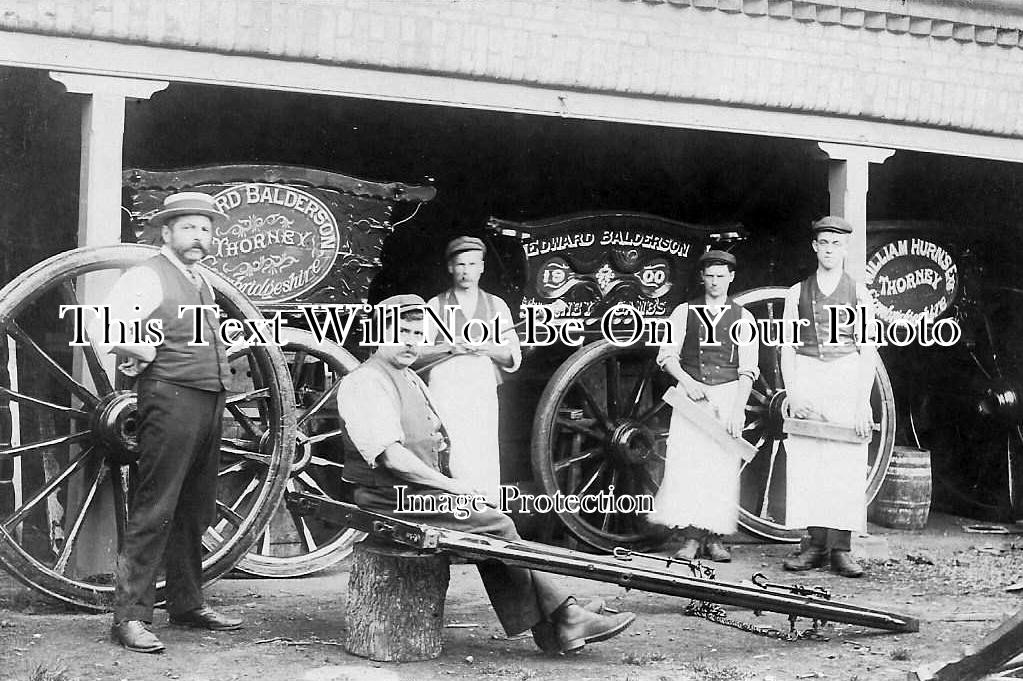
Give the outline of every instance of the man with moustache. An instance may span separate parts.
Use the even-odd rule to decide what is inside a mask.
[[[382,315],[383,338],[392,339],[392,325],[397,324],[397,344],[379,346],[367,361],[341,380],[338,391],[338,409],[354,449],[346,450],[344,479],[355,484],[354,501],[358,506],[372,511],[438,527],[514,540],[520,539],[510,518],[491,507],[460,520],[451,512],[399,512],[396,486],[406,486],[406,495],[441,498],[451,494],[482,497],[484,492],[469,482],[450,475],[448,437],[428,388],[409,367],[416,361],[425,338],[423,298],[415,295],[397,295],[378,303],[375,314]],[[531,629],[537,645],[549,653],[578,651],[587,643],[604,640],[620,633],[636,619],[632,613],[604,615],[589,611],[558,587],[548,575],[490,560],[476,564],[496,613],[507,634],[512,635]],[[429,508],[455,508],[457,504],[437,502]]]
[[[801,437],[786,439],[787,465],[786,475],[787,525],[807,527],[810,543],[798,556],[785,560],[782,567],[793,572],[823,566],[829,557],[831,570],[844,577],[861,577],[863,569],[850,555],[852,531],[863,531],[866,526],[865,482],[868,465],[868,445],[873,426],[870,398],[876,363],[876,348],[870,339],[857,338],[853,324],[841,324],[831,330],[829,306],[857,307],[867,318],[867,329],[873,326],[873,306],[866,287],[854,281],[843,269],[852,226],[840,216],[826,216],[812,223],[812,246],[818,262],[817,270],[804,281],[791,287],[786,295],[783,319],[806,320],[799,346],[789,345],[781,347],[781,370],[788,393],[788,411],[794,418],[823,420],[852,427],[863,442],[851,443]],[[838,342],[828,342],[833,332]],[[839,312],[837,317],[840,322],[845,313]]]
[[[676,380],[681,391],[696,404],[710,411],[734,438],[741,438],[745,423],[745,406],[758,372],[758,343],[735,344],[728,331],[739,320],[755,323],[752,314],[728,296],[728,289],[735,276],[736,259],[731,253],[711,249],[697,259],[704,293],[677,307],[669,317],[673,343],[659,347],[657,364]],[[702,555],[716,562],[729,562],[732,556],[721,542],[722,536],[737,531],[740,459],[692,425],[676,409],[669,427],[664,477],[654,501],[655,511],[647,517],[651,522],[681,529],[685,541],[674,557],[689,560]],[[706,320],[715,320],[716,344],[710,345]]]
[[[481,289],[479,283],[485,268],[486,247],[481,239],[461,235],[449,242],[446,248],[447,270],[452,280],[451,288],[430,299],[428,304],[441,320],[447,320],[446,308],[456,308],[451,330],[456,340],[448,343],[438,331],[433,347],[424,348],[422,355],[425,363],[437,362],[429,375],[429,387],[451,441],[450,467],[453,476],[469,481],[495,499],[499,496],[500,472],[498,387],[505,373],[515,372],[521,360],[519,341],[509,308],[502,299]],[[469,343],[465,333],[466,324],[473,319],[484,322],[486,328],[492,328],[492,321],[497,318],[501,335],[481,343]]]
[[[216,332],[219,320],[212,310],[203,310],[201,317],[206,344],[193,345],[195,309],[179,314],[180,306],[214,305],[214,291],[195,265],[210,251],[213,222],[225,217],[207,193],[182,192],[167,196],[161,209],[150,218],[150,226],[160,229],[163,243],[159,254],[126,272],[111,289],[106,302],[112,320],[160,320],[165,340],[156,346],[133,342],[105,345],[94,341],[101,352],[115,352],[122,361],[117,368],[127,376],[137,377],[140,456],[137,465],[137,484],[130,499],[126,528],[117,561],[112,638],[131,652],[159,653],[165,645],[146,627],[153,619],[155,583],[162,562],[166,573],[166,606],[171,624],[219,631],[237,629],[243,623],[205,606],[202,591],[202,535],[214,518],[222,416],[229,370],[225,349]],[[89,328],[93,339],[102,338],[102,323],[97,321]]]

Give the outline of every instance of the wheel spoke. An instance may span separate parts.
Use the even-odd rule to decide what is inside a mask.
[[[271,456],[267,454],[246,449],[228,444],[226,447],[222,444],[228,440],[226,438],[222,441],[221,452],[232,455],[258,463],[268,468],[271,463]]]
[[[89,338],[88,330],[85,328],[85,345],[81,346],[89,371],[97,390],[100,395],[106,395],[114,391],[106,370],[99,358]],[[76,287],[72,280],[66,280],[61,285],[62,291],[66,300],[72,304],[79,304]]]
[[[626,416],[631,417],[635,417],[639,411],[640,406],[645,389],[651,380],[653,376],[656,363],[652,361],[645,363],[642,373],[637,379],[631,394],[628,399],[628,411]]]
[[[608,431],[612,430],[613,426],[604,410],[602,410],[588,388],[580,381],[572,385],[579,392],[595,420],[600,424]]]
[[[304,438],[302,442],[302,446],[310,446],[310,445],[325,441],[332,438],[342,436],[344,435],[344,429],[336,429],[322,433],[321,433]]]
[[[296,477],[310,489],[314,490],[318,495],[331,498],[331,495],[324,491],[314,478],[306,471],[303,471]]]
[[[53,403],[40,399],[26,395],[3,386],[0,386],[0,394],[20,403],[32,404],[38,406],[57,412],[65,414],[72,418],[88,419],[92,416],[88,413],[79,409]]]
[[[99,398],[83,384],[75,380],[20,327],[15,321],[11,320],[7,325],[8,333],[19,343],[23,345],[41,362],[41,366],[57,379],[66,389],[77,396],[82,402],[90,407],[94,407],[99,402]]]
[[[621,386],[621,366],[617,357],[612,356],[607,358],[605,365],[605,375],[606,379],[605,390],[607,406],[607,416],[610,421],[615,421],[620,417],[619,408],[619,401]]]
[[[344,464],[324,458],[325,457],[312,456],[309,460],[310,465],[344,468]]]
[[[645,466],[637,467],[637,470],[642,477],[646,479],[647,485],[642,485],[640,491],[645,493],[656,494],[660,488],[660,484],[656,482],[650,472]]]
[[[90,459],[94,449],[91,447],[83,451],[79,457],[69,463],[67,467],[26,500],[19,509],[2,521],[0,525],[4,530],[10,532],[26,518],[36,505],[47,497],[70,477],[81,468],[86,461]]]
[[[303,427],[310,417],[323,408],[337,392],[340,386],[339,380],[332,385],[330,389],[324,392],[309,408],[298,420],[298,428]]]
[[[264,387],[252,390],[245,393],[240,393],[236,395],[229,396],[225,401],[225,406],[230,406],[256,399],[265,399],[270,397],[269,389]]]
[[[604,434],[600,432],[588,427],[584,422],[571,420],[559,417],[555,423],[560,426],[581,434],[586,435],[601,442],[604,438]]]
[[[240,503],[244,496],[248,494],[255,485],[250,485],[232,506],[228,506],[223,502],[218,499],[216,503],[217,510],[224,519],[237,528],[240,528],[245,518],[237,512],[236,508]]]
[[[609,464],[605,459],[582,487],[576,491],[577,495],[581,496],[586,493],[589,488],[593,485],[600,476],[602,476],[607,469]]]
[[[591,448],[577,454],[574,454],[568,458],[554,462],[554,471],[557,473],[568,467],[585,461],[593,458],[598,455],[603,454],[603,449],[599,448]]]
[[[647,409],[644,413],[637,417],[637,422],[645,425],[656,415],[662,412],[667,407],[667,403],[662,400],[658,400],[654,405]]]
[[[99,488],[108,470],[108,465],[104,462],[99,467],[90,485],[89,489],[72,526],[65,535],[64,544],[57,558],[54,568],[56,572],[63,574],[67,568],[67,564],[87,514],[97,494]]]
[[[0,448],[0,460],[7,457],[21,456],[29,452],[46,449],[52,447],[63,445],[67,445],[83,441],[91,435],[92,430],[86,430],[48,440],[25,445],[16,446],[7,448]]]
[[[240,426],[244,429],[251,439],[258,442],[262,438],[263,432],[256,423],[235,404],[230,404],[226,407]]]

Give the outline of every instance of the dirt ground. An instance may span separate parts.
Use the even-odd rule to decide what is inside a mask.
[[[380,664],[347,655],[341,645],[345,628],[344,599],[348,578],[346,565],[307,578],[273,581],[232,576],[208,588],[210,604],[247,620],[242,631],[214,634],[168,627],[165,612],[158,612],[154,630],[168,646],[164,655],[141,655],[125,651],[108,641],[109,616],[72,611],[0,575],[0,679],[16,681],[131,680],[225,681],[235,679],[335,681],[386,681],[394,679],[488,679],[514,681],[609,679],[640,681],[779,681],[793,679],[904,680],[909,670],[955,658],[1022,606],[1023,599],[1005,588],[1023,579],[1023,536],[964,533],[969,520],[937,514],[922,533],[871,527],[874,548],[887,546],[890,558],[868,560],[869,574],[861,580],[842,579],[821,570],[799,576],[800,583],[825,585],[839,599],[916,616],[921,620],[920,633],[896,635],[849,625],[830,625],[823,631],[829,640],[785,641],[762,637],[682,614],[686,599],[639,592],[599,583],[559,577],[582,597],[601,596],[614,608],[637,612],[637,622],[623,635],[570,656],[544,657],[528,639],[505,639],[473,567],[454,565],[447,601],[444,653],[439,659],[422,663]],[[791,545],[736,544],[733,563],[717,567],[717,579],[739,581],[763,570],[773,581],[794,582],[779,566]],[[785,616],[770,614],[757,619],[749,611],[731,610],[734,618],[788,630]]]

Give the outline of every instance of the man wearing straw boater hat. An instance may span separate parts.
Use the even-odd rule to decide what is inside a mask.
[[[423,350],[423,361],[430,364],[429,386],[451,441],[450,463],[452,475],[469,481],[496,499],[500,487],[499,412],[497,388],[505,373],[515,372],[521,360],[519,341],[509,308],[502,299],[481,289],[479,283],[485,265],[486,247],[482,239],[461,235],[447,244],[445,255],[453,286],[427,302],[440,319],[447,319],[445,308],[456,308],[451,330],[456,339],[450,343],[438,332],[433,346]],[[465,333],[469,320],[479,320],[491,329],[494,318],[499,321],[500,337],[477,343],[469,343]]]
[[[745,406],[758,371],[758,346],[755,341],[739,344],[734,341],[729,331],[739,320],[754,324],[753,315],[727,295],[735,275],[736,259],[731,253],[710,249],[697,260],[704,291],[694,299],[677,307],[670,315],[672,342],[658,348],[657,364],[678,382],[678,389],[694,404],[710,412],[733,438],[741,438],[745,423]],[[710,436],[692,425],[680,409],[674,409],[669,428],[664,475],[654,502],[655,511],[646,517],[652,522],[680,529],[685,542],[673,557],[690,560],[702,556],[717,562],[729,562],[731,557],[720,538],[736,531],[738,515],[740,458],[734,451],[727,451]],[[710,344],[707,325],[697,311],[702,306],[709,320],[718,320],[714,327],[717,342]]]
[[[157,346],[133,342],[97,346],[103,351],[114,351],[122,361],[118,368],[127,376],[137,377],[139,452],[137,485],[129,501],[127,523],[117,562],[112,638],[130,651],[160,653],[165,646],[148,628],[153,618],[155,582],[162,562],[166,575],[166,606],[171,624],[213,630],[238,629],[242,622],[205,606],[202,591],[202,535],[214,518],[222,415],[229,370],[225,349],[218,339],[216,314],[203,310],[205,344],[192,345],[194,313],[179,314],[179,305],[214,305],[214,292],[196,265],[210,250],[214,222],[227,216],[217,210],[211,195],[199,192],[182,192],[167,196],[161,209],[149,219],[150,225],[160,230],[163,244],[159,254],[131,269],[116,282],[107,299],[111,320],[160,320],[165,340]],[[101,338],[101,324],[91,328],[92,339]]]
[[[831,570],[845,577],[860,577],[864,570],[850,557],[851,533],[866,528],[865,480],[868,467],[868,444],[873,425],[869,399],[876,365],[876,349],[869,339],[858,338],[844,311],[836,313],[837,328],[830,329],[829,306],[848,306],[865,312],[872,328],[872,302],[866,287],[855,282],[843,269],[852,226],[842,217],[827,216],[812,223],[812,245],[818,264],[815,273],[787,291],[783,318],[806,320],[800,344],[781,347],[781,368],[788,395],[787,407],[791,418],[819,420],[849,427],[861,440],[853,442],[813,437],[789,437],[786,441],[786,525],[808,528],[809,544],[798,556],[786,560],[783,565],[786,570],[801,571],[823,566],[830,559]]]
[[[417,295],[396,295],[381,301],[376,307],[386,339],[399,342],[380,345],[367,361],[341,380],[337,394],[338,409],[348,435],[355,448],[346,450],[344,479],[355,484],[354,502],[364,509],[434,526],[514,540],[519,538],[511,518],[482,502],[464,517],[440,508],[452,506],[455,496],[484,500],[480,490],[468,481],[451,476],[449,461],[450,450],[445,426],[436,409],[429,390],[410,367],[417,359],[425,337],[424,314],[425,301]],[[531,629],[537,645],[549,653],[578,651],[588,643],[605,640],[625,630],[636,618],[632,613],[600,614],[581,605],[545,574],[511,566],[495,560],[476,564],[498,618],[509,636]],[[401,497],[419,499],[419,508],[401,508]]]

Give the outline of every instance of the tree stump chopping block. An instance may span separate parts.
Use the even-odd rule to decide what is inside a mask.
[[[449,579],[449,558],[443,554],[429,553],[423,554],[391,545],[363,542],[355,546],[346,607],[348,629],[344,648],[351,654],[379,661],[417,661],[437,658],[441,653],[444,605]]]

